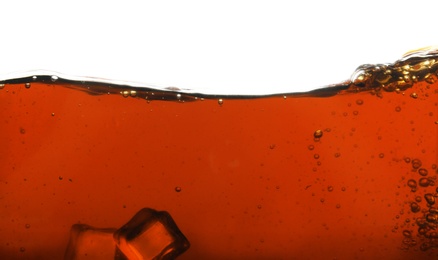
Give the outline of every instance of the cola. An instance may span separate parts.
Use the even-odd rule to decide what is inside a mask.
[[[361,65],[347,81],[302,93],[286,93],[267,95],[215,95],[182,90],[174,87],[161,89],[89,78],[79,78],[53,73],[32,73],[4,79],[0,84],[1,142],[0,154],[1,220],[0,254],[2,258],[56,259],[62,258],[68,243],[70,226],[75,223],[86,223],[101,227],[117,227],[144,207],[168,210],[190,243],[190,248],[178,259],[429,259],[438,255],[437,229],[438,213],[435,202],[437,196],[438,126],[438,52],[433,48],[408,54],[391,64]],[[320,69],[336,69],[329,66],[315,69],[315,77]]]

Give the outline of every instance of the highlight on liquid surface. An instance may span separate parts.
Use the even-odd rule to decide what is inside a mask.
[[[79,242],[71,238],[99,236],[113,259],[135,258],[139,253],[184,252],[178,259],[427,259],[438,256],[437,166],[438,162],[438,53],[434,48],[411,52],[393,64],[361,65],[348,81],[304,93],[289,93],[260,96],[207,95],[173,88],[160,89],[95,79],[66,77],[59,74],[29,74],[0,81],[1,140],[0,155],[0,197],[1,215],[0,257],[6,259],[79,259],[75,250],[91,250],[90,243],[75,247]],[[134,227],[133,236],[120,236],[128,227]],[[149,251],[125,251],[133,245]],[[167,212],[164,218],[156,212]],[[141,221],[141,231],[135,230]]]

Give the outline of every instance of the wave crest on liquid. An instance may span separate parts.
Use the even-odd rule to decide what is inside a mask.
[[[252,94],[244,95],[237,95],[233,94],[227,95],[215,93],[204,93],[191,89],[182,89],[175,86],[162,86],[144,83],[120,80],[108,79],[94,77],[74,76],[46,70],[37,70],[21,72],[0,76],[0,86],[4,86],[10,84],[29,84],[34,82],[59,85],[84,91],[90,94],[120,94],[126,97],[141,97],[151,100],[182,100],[187,101],[197,99],[197,97],[211,97],[226,96],[230,98],[238,98],[262,96],[292,95],[299,96],[311,96],[320,97],[331,96],[343,93],[354,93],[367,91],[371,91],[376,93],[387,92],[402,91],[412,87],[415,83],[424,81],[431,84],[438,80],[438,47],[434,46],[411,51],[402,56],[403,57],[393,63],[383,64],[365,64],[361,65],[355,70],[350,79],[340,83],[323,86],[307,92],[292,92],[257,95]],[[291,85],[291,90],[295,87]]]

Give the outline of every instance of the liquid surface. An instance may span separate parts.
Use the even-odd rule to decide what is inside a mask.
[[[31,75],[3,80],[0,86],[1,143],[0,152],[0,204],[2,211],[1,218],[0,257],[6,259],[62,259],[66,250],[71,226],[82,223],[103,228],[119,227],[144,207],[168,211],[192,246],[178,259],[427,259],[438,256],[437,168],[438,158],[438,91],[436,53],[432,48],[410,54],[393,64],[360,66],[349,81],[306,93],[291,93],[267,96],[218,96],[189,93],[175,89],[160,90],[84,80],[77,81],[51,75]]]

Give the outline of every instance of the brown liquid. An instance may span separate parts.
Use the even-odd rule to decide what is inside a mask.
[[[77,82],[47,77],[12,79],[5,82],[0,94],[1,133],[0,138],[0,233],[0,255],[2,259],[62,259],[68,243],[70,229],[73,224],[82,223],[98,227],[120,227],[142,208],[148,207],[169,212],[192,246],[178,259],[427,259],[438,256],[438,205],[433,204],[438,195],[436,182],[438,157],[438,87],[434,52],[408,58],[392,65],[361,67],[350,82],[307,93],[252,97],[190,95],[174,91],[166,92],[89,82]]]

